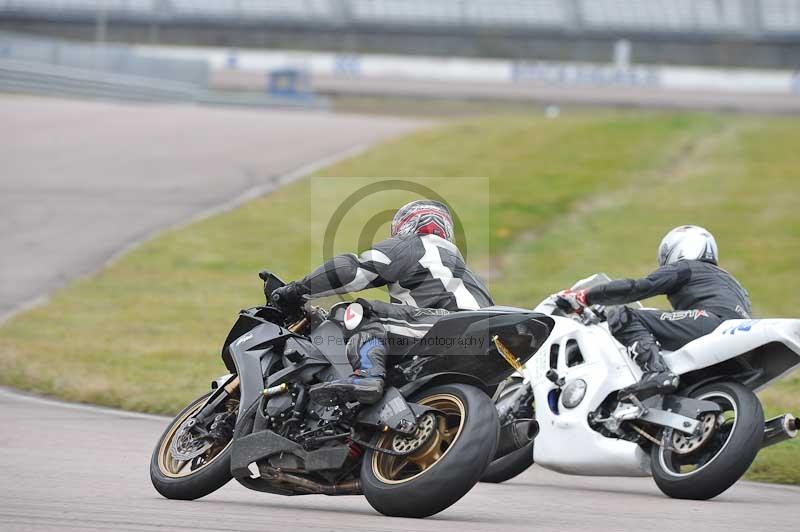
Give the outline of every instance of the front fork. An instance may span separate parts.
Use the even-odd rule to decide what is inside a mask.
[[[194,417],[196,423],[201,423],[209,416],[213,415],[217,408],[238,390],[240,381],[239,376],[234,374],[231,374],[221,377],[212,383],[213,390],[203,406]]]

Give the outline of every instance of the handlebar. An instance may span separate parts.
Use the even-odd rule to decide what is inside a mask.
[[[565,304],[560,301],[555,293],[546,299],[536,307],[536,310],[544,313],[564,317],[571,317],[587,325],[600,323],[606,320],[605,306],[599,305],[592,305],[579,310],[573,309],[571,305]]]

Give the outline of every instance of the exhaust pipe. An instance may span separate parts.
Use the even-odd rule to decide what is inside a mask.
[[[785,441],[797,437],[800,427],[800,423],[797,418],[790,414],[785,414],[766,420],[763,441],[761,447],[762,449]]]
[[[307,478],[271,468],[270,469],[268,478],[294,486],[300,490],[309,494],[340,495],[359,495],[363,494],[362,487],[360,479],[353,480],[334,484],[323,484]]]
[[[520,419],[502,426],[500,432],[498,446],[495,457],[499,457],[504,456],[529,444],[535,438],[539,431],[539,425],[537,421],[532,419]]]

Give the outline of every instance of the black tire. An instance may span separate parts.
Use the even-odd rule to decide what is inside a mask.
[[[366,452],[362,463],[361,478],[365,497],[378,512],[389,516],[419,518],[431,516],[449,507],[466,494],[479,480],[496,450],[499,427],[499,422],[494,405],[487,395],[475,387],[463,384],[449,384],[434,387],[417,392],[412,400],[418,402],[438,396],[456,397],[464,407],[463,423],[451,443],[442,456],[425,470],[406,480],[388,482],[376,476],[380,455],[389,456],[370,449]]]
[[[511,479],[522,473],[534,464],[533,453],[534,443],[533,439],[530,443],[521,448],[495,460],[490,463],[481,479],[481,482],[494,483],[501,483]]]
[[[170,423],[158,441],[151,457],[150,468],[150,475],[153,486],[163,496],[169,499],[188,500],[194,500],[205,496],[220,488],[232,479],[230,468],[231,449],[230,444],[213,458],[208,464],[187,476],[175,478],[165,474],[159,462],[159,456],[166,438],[168,438],[182,421],[185,416],[196,409],[205,401],[209,394],[207,394],[194,401],[177,415]]]
[[[691,396],[696,398],[707,397],[711,394],[724,394],[734,402],[736,407],[736,420],[725,444],[710,461],[698,469],[678,476],[666,466],[667,459],[660,446],[655,446],[651,449],[652,469],[654,480],[663,493],[673,498],[695,500],[708,500],[724,492],[740,479],[752,463],[761,447],[764,429],[764,416],[762,406],[753,392],[741,384],[734,382],[721,382],[708,385],[692,393]]]

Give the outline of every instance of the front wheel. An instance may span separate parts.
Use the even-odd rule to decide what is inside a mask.
[[[173,419],[157,443],[151,458],[150,473],[152,484],[159,493],[168,499],[192,500],[200,498],[214,492],[233,478],[230,471],[230,454],[232,437],[212,440],[207,437],[197,437],[192,431],[187,429],[191,419],[202,408],[210,394],[206,394],[191,403]],[[227,423],[232,426],[235,421],[235,414],[239,401],[230,397],[221,409],[221,414],[228,417]],[[232,435],[232,429],[225,433]]]
[[[480,482],[493,483],[502,483],[516,477],[531,467],[534,462],[533,454],[534,450],[534,442],[532,439],[528,444],[506,455],[492,461],[487,468]]]
[[[719,495],[738,481],[751,465],[761,447],[764,429],[764,416],[762,406],[753,392],[741,384],[733,382],[721,382],[708,385],[691,394],[695,398],[715,402],[723,408],[720,414],[710,413],[701,418],[701,434],[690,438],[676,431],[670,443],[670,449],[654,445],[651,451],[652,471],[656,483],[663,493],[673,498],[696,500],[707,500]]]
[[[413,437],[407,437],[394,433],[383,433],[376,440],[377,447],[405,453],[402,457],[370,449],[365,453],[361,473],[364,495],[376,510],[388,516],[422,518],[435,514],[449,507],[462,497],[477,483],[496,450],[499,427],[498,417],[491,399],[475,387],[463,384],[448,384],[419,391],[412,401],[436,409],[439,413],[420,416],[418,432]]]

